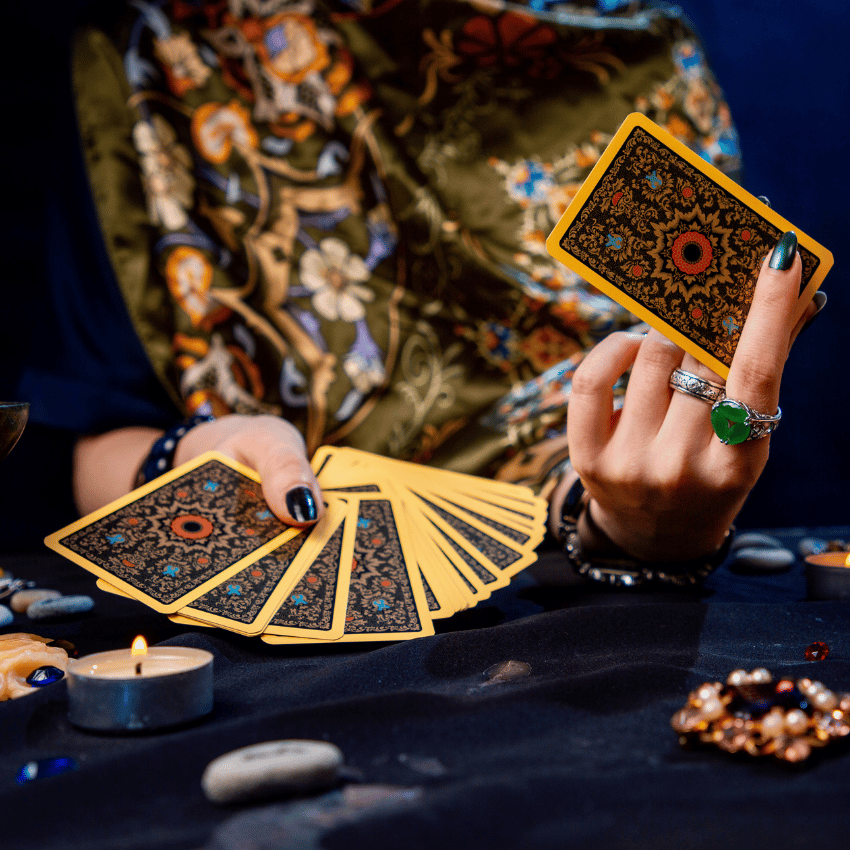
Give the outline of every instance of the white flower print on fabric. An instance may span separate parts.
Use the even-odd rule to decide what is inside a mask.
[[[308,249],[300,260],[300,276],[302,284],[310,291],[313,307],[323,318],[333,321],[355,322],[365,317],[365,309],[362,303],[374,300],[374,293],[361,283],[369,279],[371,273],[362,258],[352,253],[343,241],[335,237],[328,237],[319,242],[319,249]]]
[[[162,225],[170,231],[181,230],[188,222],[187,211],[193,204],[194,179],[188,170],[192,163],[191,157],[186,147],[178,143],[175,131],[160,115],[154,115],[150,121],[140,121],[133,128],[133,139],[140,156],[140,163],[150,219],[154,225]]]

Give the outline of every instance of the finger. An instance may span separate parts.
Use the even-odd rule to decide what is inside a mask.
[[[671,401],[669,387],[670,376],[682,361],[683,351],[675,344],[662,335],[659,331],[652,329],[646,336],[637,354],[627,388],[621,421],[627,430],[654,436],[659,430],[666,416]]]
[[[790,340],[792,315],[798,296],[802,271],[802,264],[796,249],[796,236],[790,232],[783,235],[770,257],[762,264],[751,306],[734,355],[727,382],[727,396],[745,403],[756,411],[771,414],[777,410],[781,378]]]
[[[826,305],[827,301],[827,294],[820,290],[815,293],[812,301],[807,307],[805,312],[792,331],[789,346],[789,355],[798,335],[810,326]]]
[[[667,432],[675,433],[677,441],[691,451],[698,450],[710,442],[713,435],[710,421],[711,405],[709,401],[689,395],[680,391],[675,391],[669,407],[668,416],[662,429],[662,433]],[[719,386],[724,386],[725,382],[717,373],[699,361],[689,353],[685,353],[680,368],[702,379]]]
[[[576,468],[598,456],[609,440],[615,426],[613,422],[613,386],[634,362],[645,335],[617,332],[610,335],[595,346],[586,356],[573,375],[567,419],[567,432],[571,458]]]
[[[282,521],[292,525],[303,526],[310,525],[319,519],[323,512],[323,503],[320,489],[306,455],[306,448],[299,432],[287,422],[278,420],[281,426],[250,437],[240,448],[246,463],[256,469],[260,476],[264,496],[270,508]]]

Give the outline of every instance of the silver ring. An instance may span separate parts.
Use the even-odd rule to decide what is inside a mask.
[[[755,411],[743,402],[727,398],[722,398],[713,404],[711,412],[711,424],[717,436],[724,444],[735,445],[751,440],[763,438],[773,432],[778,426],[782,413],[779,407],[774,415],[763,414]]]
[[[690,372],[677,368],[672,374],[669,380],[669,386],[675,390],[713,404],[725,396],[725,387],[706,380]]]

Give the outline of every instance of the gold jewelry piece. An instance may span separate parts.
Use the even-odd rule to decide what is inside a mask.
[[[819,682],[808,678],[794,679],[785,676],[775,682],[769,670],[761,668],[751,671],[737,670],[730,673],[725,684],[718,682],[705,682],[688,696],[688,704],[672,717],[671,725],[680,735],[680,744],[685,745],[697,743],[713,745],[729,753],[743,752],[756,757],[771,755],[786,762],[799,762],[807,759],[815,748],[821,748],[846,738],[850,733],[850,693],[834,693]]]

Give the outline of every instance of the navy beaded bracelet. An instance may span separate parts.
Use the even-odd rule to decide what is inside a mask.
[[[169,429],[159,438],[155,442],[136,476],[135,487],[138,487],[158,477],[173,468],[174,457],[179,440],[190,430],[198,425],[216,419],[211,414],[195,414]]]

